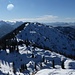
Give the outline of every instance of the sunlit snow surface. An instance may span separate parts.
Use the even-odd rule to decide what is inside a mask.
[[[71,70],[69,69],[65,70],[61,69],[44,69],[42,70],[38,72],[36,72],[38,73],[34,75],[75,75],[75,70]]]
[[[28,40],[32,42],[32,43],[36,43],[44,48],[45,47],[47,47],[47,49],[52,49],[52,52],[48,50],[42,49],[35,47],[35,48],[31,45],[30,44],[27,48],[25,44],[19,45],[18,44],[19,52],[19,53],[15,51],[11,53],[9,49],[4,50],[0,50],[0,74],[7,75],[5,74],[12,75],[75,75],[75,60],[70,59],[65,57],[62,55],[58,54],[54,52],[53,51],[57,51],[56,52],[68,55],[74,55],[75,53],[75,51],[73,51],[75,48],[75,40],[69,39],[69,37],[60,33],[60,31],[53,29],[55,28],[49,27],[48,27],[41,25],[34,23],[36,24],[31,23],[30,26],[28,23],[26,26],[24,29],[25,30],[20,31],[20,33],[16,35],[18,43],[21,40]],[[26,65],[27,68],[26,68],[21,71],[20,70],[22,65]],[[64,68],[66,69],[62,69],[61,65],[62,63],[63,60],[64,62]],[[54,67],[56,68],[53,68],[53,61],[54,63]],[[15,69],[15,74],[14,72]],[[14,62],[14,66],[13,64]]]
[[[65,74],[63,75],[69,75],[67,74],[72,72],[72,75],[74,75],[75,73],[74,74],[74,69],[70,70],[69,69],[70,67],[73,68],[71,67],[75,68],[75,67],[70,65],[70,66],[69,68],[69,63],[67,63],[67,61],[72,62],[74,62],[74,63],[71,64],[74,65],[75,63],[74,61],[74,60],[69,59],[61,55],[54,52],[51,52],[51,51],[38,48],[37,47],[35,48],[32,46],[25,47],[27,46],[23,44],[24,45],[20,45],[18,46],[19,50],[19,53],[15,52],[11,53],[10,54],[7,49],[7,52],[2,50],[0,52],[0,71],[4,74],[8,74],[8,73],[12,75],[18,74],[17,75],[21,74],[19,75],[30,75],[28,74],[32,75],[34,73],[38,73],[35,75],[61,75]],[[26,64],[27,68],[27,70],[22,71],[24,72],[20,72],[20,70],[19,70],[22,64]],[[67,65],[65,70],[61,69],[61,61],[63,60],[65,61],[65,65]],[[53,58],[55,62],[55,68],[54,70],[52,66],[52,62]],[[16,72],[15,74],[13,72],[13,66],[12,64],[14,61],[14,65]],[[43,63],[42,58],[44,55],[44,61]],[[34,56],[32,59],[32,54],[34,54]],[[35,69],[34,65],[35,67],[35,62],[36,64],[36,69]],[[47,71],[45,71],[41,69],[45,69]],[[41,65],[42,63],[42,67]],[[40,71],[41,70],[43,71]]]
[[[55,52],[65,55],[72,58],[73,57],[75,57],[75,40],[74,40],[67,35],[65,35],[62,33],[63,32],[53,27],[44,25],[37,23],[28,23],[30,24],[26,26],[16,37],[23,40],[28,40],[34,44],[38,44],[37,45],[42,47],[43,48],[50,49]]]

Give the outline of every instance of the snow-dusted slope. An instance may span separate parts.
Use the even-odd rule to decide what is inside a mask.
[[[54,27],[59,30],[63,33],[63,34],[68,36],[72,39],[75,40],[75,28],[71,26],[65,26],[67,27],[59,26],[58,27]]]
[[[23,30],[21,32],[19,29],[19,33],[12,39],[12,38],[7,41],[6,43],[6,47],[0,50],[0,74],[7,75],[5,74],[10,75],[36,75],[34,74],[39,75],[43,75],[44,72],[44,75],[63,75],[61,74],[68,75],[74,75],[75,73],[75,60],[73,60],[69,58],[65,57],[66,56],[70,57],[73,58],[75,57],[73,57],[75,53],[75,41],[70,38],[66,35],[64,35],[59,31],[61,30],[58,30],[52,27],[44,25],[37,23],[27,23],[23,26],[25,26]],[[65,56],[61,55],[59,54],[64,54]],[[58,53],[58,54],[56,53],[57,51]],[[16,41],[16,45],[15,43]],[[30,41],[30,45],[29,43]],[[62,72],[63,70],[63,74]],[[7,44],[8,43],[10,44]],[[52,51],[49,51],[50,50]],[[43,69],[45,70],[42,70]]]
[[[34,75],[75,75],[75,70],[69,70],[57,69],[44,69],[38,72],[36,72],[38,73]]]
[[[30,24],[25,27],[27,28],[23,28],[25,29],[21,31],[17,36],[18,38],[23,40],[27,40],[33,43],[33,44],[37,44],[36,45],[46,49],[50,49],[51,50],[62,54],[69,57],[74,58],[75,56],[75,40],[73,40],[66,35],[62,34],[61,31],[52,27],[44,25],[37,23],[28,23]]]
[[[50,75],[47,73],[52,73],[50,74],[55,75],[58,71],[59,75],[63,72],[61,71],[65,71],[66,73],[73,72],[74,72],[74,73],[73,75],[75,74],[75,70],[74,71],[75,67],[75,66],[71,66],[74,65],[75,65],[75,61],[65,57],[61,55],[54,52],[51,52],[51,51],[38,48],[37,47],[35,48],[32,46],[25,47],[27,46],[23,44],[24,45],[18,45],[19,51],[19,53],[15,51],[11,53],[10,54],[10,50],[8,49],[5,50],[7,51],[1,50],[0,53],[0,70],[2,73],[0,73],[1,74],[3,73],[3,75],[7,75],[5,74],[12,75],[35,75],[35,73],[38,72],[36,75],[42,75],[44,74],[40,73],[38,71],[42,72],[39,70],[46,69],[50,69],[50,71],[48,70],[49,71],[44,71],[45,73],[45,75]],[[64,65],[65,70],[62,69],[62,67]],[[72,69],[74,70],[70,70],[70,68]],[[64,74],[67,75],[69,74]],[[61,64],[63,63],[63,65]],[[64,61],[64,64],[63,62]],[[67,63],[68,62],[70,63]]]

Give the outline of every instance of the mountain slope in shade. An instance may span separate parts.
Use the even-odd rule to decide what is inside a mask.
[[[0,21],[0,28],[2,25],[6,25],[8,24],[4,21]]]
[[[38,46],[44,48],[52,50],[50,51],[55,51],[56,52],[64,55],[69,57],[74,58],[75,56],[75,40],[72,40],[69,36],[62,34],[60,30],[56,29],[53,27],[48,26],[37,23],[31,23],[25,27],[24,30],[21,31],[17,36],[18,38],[26,41],[27,40]]]
[[[5,35],[12,31],[13,30],[15,29],[10,25],[6,24],[7,25],[2,25],[0,28],[0,38]]]
[[[2,21],[0,21],[0,38],[9,33],[16,28],[22,24],[24,23],[21,21],[12,22],[6,21],[8,22]]]
[[[66,35],[75,40],[75,28],[71,26],[61,27],[63,26],[56,26],[58,27],[54,27],[59,30],[65,35]]]

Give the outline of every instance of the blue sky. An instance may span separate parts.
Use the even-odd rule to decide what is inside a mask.
[[[14,21],[18,20],[16,21],[22,21],[20,20],[25,21],[31,21],[46,22],[75,22],[75,0],[0,0],[0,20],[5,20]]]

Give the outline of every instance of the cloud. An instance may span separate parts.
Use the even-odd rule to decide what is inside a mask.
[[[42,16],[34,18],[26,18],[14,19],[14,21],[24,21],[37,22],[50,22],[54,21],[52,22],[57,21],[55,20],[59,17],[58,16],[50,15],[46,15]]]
[[[8,4],[7,6],[7,10],[11,11],[14,7],[14,5],[12,4]]]
[[[75,18],[70,17],[72,18],[69,17],[64,19],[66,20],[64,21],[69,22],[75,22]]]
[[[66,18],[66,20],[75,20],[75,18]]]

